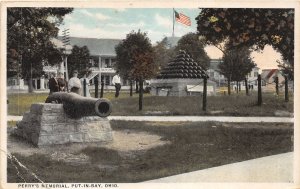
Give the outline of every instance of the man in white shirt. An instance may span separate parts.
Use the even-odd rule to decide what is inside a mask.
[[[114,85],[116,90],[115,97],[116,99],[119,95],[119,92],[121,88],[121,80],[119,74],[119,72],[117,71],[115,76],[114,76],[112,80],[112,84]]]
[[[72,92],[76,93],[80,95],[81,93],[80,91],[81,87],[81,83],[79,78],[78,77],[78,72],[76,69],[73,73],[73,77],[69,80],[68,85],[68,86],[70,90],[70,92]]]

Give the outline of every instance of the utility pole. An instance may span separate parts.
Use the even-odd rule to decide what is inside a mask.
[[[69,33],[69,29],[66,29],[62,31],[63,35],[62,38],[64,50],[64,56],[65,72],[65,80],[68,81],[69,79],[68,71],[67,60],[67,55],[68,57],[67,50],[67,45],[70,45]]]

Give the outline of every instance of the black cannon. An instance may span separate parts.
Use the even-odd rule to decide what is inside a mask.
[[[65,110],[66,114],[73,118],[78,118],[86,116],[92,116],[96,115],[101,117],[105,117],[109,116],[112,110],[112,106],[110,101],[106,99],[102,98],[100,99],[88,97],[83,97],[75,93],[56,92],[50,95],[49,95],[47,99],[46,98],[46,103],[54,103],[63,104],[64,112]]]

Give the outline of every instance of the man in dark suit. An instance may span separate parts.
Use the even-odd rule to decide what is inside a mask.
[[[59,91],[59,87],[58,82],[56,77],[56,73],[53,73],[51,76],[50,80],[49,78],[49,83],[50,95],[55,92],[58,92]]]
[[[67,84],[64,78],[64,74],[61,72],[59,72],[58,75],[57,80],[59,88],[59,91],[64,92],[68,90],[66,90]]]

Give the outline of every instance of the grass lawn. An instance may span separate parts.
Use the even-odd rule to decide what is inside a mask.
[[[108,149],[101,147],[88,147],[80,150],[78,153],[84,153],[90,157],[90,163],[86,165],[72,165],[62,161],[55,161],[50,159],[50,155],[33,154],[29,156],[25,156],[18,154],[14,154],[20,161],[36,174],[45,182],[100,182],[104,183],[117,182],[139,182],[183,173],[251,159],[271,155],[283,153],[292,151],[293,142],[291,140],[293,133],[293,124],[289,123],[229,123],[207,122],[179,122],[175,123],[149,122],[138,122],[112,121],[111,125],[114,131],[139,132],[146,132],[162,136],[161,140],[170,141],[170,143],[147,150],[143,152],[133,151],[131,156],[122,156],[119,151]],[[8,161],[8,182],[25,182],[17,176],[16,169],[12,166],[12,162]],[[19,168],[20,172],[27,182],[38,182],[33,177],[23,171]],[[116,168],[112,170],[107,170],[99,169],[98,164],[108,164]]]
[[[110,99],[113,105],[113,110],[112,115],[151,115],[151,113],[158,111],[164,112],[169,115],[213,115],[236,116],[274,116],[274,111],[279,110],[293,112],[293,97],[290,97],[290,101],[286,103],[283,96],[276,96],[270,93],[263,93],[263,106],[257,106],[257,96],[254,92],[250,96],[246,96],[243,94],[234,94],[230,96],[209,96],[207,99],[207,112],[202,111],[202,98],[198,96],[178,97],[170,97],[152,96],[149,94],[145,94],[144,97],[143,111],[138,111],[138,94],[134,93],[134,97],[129,97],[129,93],[121,93],[119,98],[114,98],[114,93],[105,93],[103,97]],[[12,94],[8,95],[9,102],[8,107],[8,115],[23,115],[24,112],[29,110],[32,103],[44,102],[48,94],[40,94],[35,93],[31,94]]]

